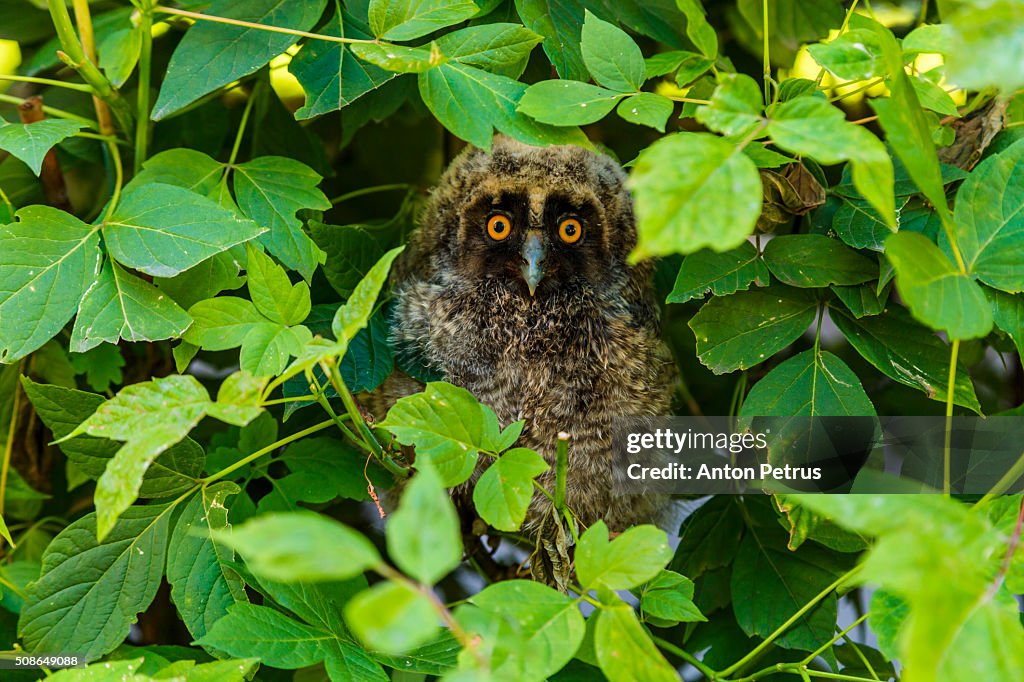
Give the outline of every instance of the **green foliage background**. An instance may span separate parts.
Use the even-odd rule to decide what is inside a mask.
[[[429,187],[464,142],[487,148],[497,132],[537,145],[568,143],[595,147],[628,162],[641,239],[632,259],[660,257],[657,281],[668,339],[683,373],[677,412],[734,415],[1021,414],[1024,340],[1024,99],[1024,5],[1018,0],[947,0],[901,3],[818,0],[218,0],[207,2],[0,0],[0,39],[15,41],[21,64],[0,82],[0,380],[0,532],[0,645],[11,651],[84,656],[92,666],[51,675],[67,680],[673,680],[698,676],[722,682],[801,679],[937,681],[1024,680],[1022,498],[1001,487],[978,500],[939,495],[720,497],[710,499],[684,522],[674,551],[664,530],[641,525],[611,539],[603,523],[581,529],[557,490],[538,490],[534,479],[550,466],[535,451],[515,447],[523,423],[503,424],[467,391],[439,381],[398,403],[379,425],[365,421],[354,396],[379,386],[397,362],[387,341],[387,276]],[[568,594],[524,579],[471,588],[459,520],[445,489],[466,481],[481,457],[494,462],[474,488],[473,504],[496,538],[532,550],[517,533],[533,494],[552,494],[575,554]],[[394,481],[411,477],[397,510],[376,526],[361,515]],[[34,92],[43,95],[42,120],[18,104]],[[38,679],[40,671],[4,671],[3,679]],[[860,615],[840,623],[840,604]],[[414,467],[402,446],[416,446]]]

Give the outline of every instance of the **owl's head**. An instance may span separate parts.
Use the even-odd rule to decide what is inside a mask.
[[[595,286],[627,279],[629,270],[625,258],[635,245],[636,237],[632,206],[621,167],[609,157],[574,146],[532,147],[499,135],[490,152],[469,147],[451,165],[430,199],[419,234],[420,246],[433,257],[432,268],[476,281],[487,280],[492,286],[500,284],[527,297],[543,297],[570,292],[582,286]]]

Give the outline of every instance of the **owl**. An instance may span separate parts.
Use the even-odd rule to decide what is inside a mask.
[[[554,491],[556,442],[561,431],[570,436],[566,503],[584,528],[602,518],[613,532],[656,519],[661,501],[654,497],[612,495],[611,427],[614,416],[667,415],[675,380],[675,365],[659,334],[659,315],[651,287],[653,263],[627,264],[627,257],[637,240],[632,204],[622,168],[611,158],[576,146],[534,147],[497,136],[490,152],[470,147],[453,161],[431,196],[395,275],[392,340],[402,366],[421,365],[473,394],[494,411],[502,424],[526,420],[517,446],[533,448],[553,466],[537,480],[549,491]],[[564,532],[546,496],[536,492],[522,529],[550,551],[532,568],[558,572],[562,546],[555,537]],[[457,502],[469,510],[472,481],[452,492]],[[398,394],[412,389],[407,378],[395,377],[389,384]],[[481,461],[474,480],[488,463]]]

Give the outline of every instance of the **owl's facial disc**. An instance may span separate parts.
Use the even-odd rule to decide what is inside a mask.
[[[544,262],[546,254],[542,234],[538,231],[532,230],[527,233],[521,249],[522,259],[521,271],[528,288],[531,297],[535,296],[536,288],[545,275]]]

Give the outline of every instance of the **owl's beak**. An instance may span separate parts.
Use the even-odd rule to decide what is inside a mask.
[[[531,230],[527,235],[522,248],[523,263],[520,269],[529,289],[531,297],[535,295],[536,288],[545,275],[544,267],[545,251],[541,233]]]

